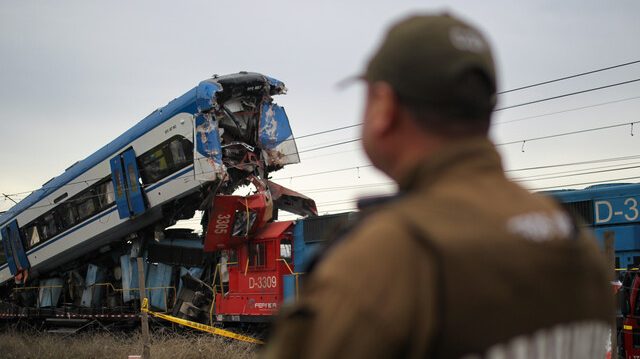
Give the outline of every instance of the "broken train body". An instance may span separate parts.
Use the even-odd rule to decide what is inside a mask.
[[[234,260],[245,255],[258,260],[250,248],[250,235],[263,240],[276,232],[278,240],[288,230],[260,232],[265,228],[271,228],[280,208],[304,215],[315,215],[315,203],[306,197],[268,181],[269,173],[300,161],[285,110],[273,102],[272,96],[286,93],[283,82],[260,74],[242,72],[234,75],[214,76],[151,114],[120,136],[90,156],[76,163],[0,216],[0,318],[81,316],[99,318],[135,317],[140,308],[136,257],[145,257],[146,288],[151,307],[201,321],[222,315],[215,303],[216,291],[228,297],[233,284],[227,279],[234,275]],[[245,206],[232,212],[226,220],[218,215],[237,187],[253,185],[257,195],[235,198]],[[191,218],[201,210],[204,233],[200,235],[184,229],[170,229],[178,220]],[[204,249],[209,243],[208,235],[221,232],[224,225],[237,242]],[[274,285],[260,277],[251,280],[266,289]],[[281,299],[281,295],[265,305],[270,310]],[[253,299],[255,309],[264,307],[258,299]],[[247,275],[252,263],[246,262],[243,274]]]

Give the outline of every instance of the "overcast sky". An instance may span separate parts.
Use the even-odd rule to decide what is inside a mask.
[[[13,194],[34,190],[75,162],[81,160],[172,99],[179,96],[213,74],[226,74],[244,70],[265,73],[286,83],[290,93],[275,100],[286,109],[297,136],[360,122],[363,89],[361,85],[338,91],[335,85],[342,79],[360,71],[389,25],[402,16],[421,11],[450,11],[478,25],[491,40],[498,68],[500,91],[619,64],[640,60],[640,0],[592,1],[272,1],[16,1],[0,0],[0,193]],[[640,121],[640,82],[496,112],[491,136],[497,144],[530,139],[525,143],[500,146],[506,168],[511,170],[640,155],[640,123],[635,125],[635,137],[628,126],[536,141],[532,139],[548,135]],[[318,202],[321,212],[346,210],[353,207],[352,198],[394,190],[388,179],[369,167],[358,142],[302,154],[302,163],[273,174],[281,184],[308,194]],[[527,178],[525,185],[533,189],[636,177],[625,182],[640,182],[639,169],[618,170],[623,167],[638,167],[640,158],[509,173],[515,178]],[[640,78],[640,63],[609,71],[499,96],[498,108]],[[298,140],[299,150],[359,137],[358,128]],[[297,176],[352,167],[361,168],[321,175]],[[8,209],[12,203],[2,198],[0,211]],[[555,178],[532,180],[532,176],[544,174]],[[576,171],[600,171],[590,175],[577,175]]]

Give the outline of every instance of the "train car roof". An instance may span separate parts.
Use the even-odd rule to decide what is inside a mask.
[[[111,156],[128,144],[165,121],[169,118],[181,112],[189,112],[194,113],[196,110],[195,98],[196,100],[196,87],[170,102],[165,106],[156,110],[121,135],[86,158],[77,162],[71,166],[62,174],[53,178],[47,182],[39,189],[35,191],[0,216],[0,227],[8,222],[19,214],[50,194],[73,180],[83,173]]]
[[[640,183],[608,183],[595,185],[582,189],[568,189],[538,192],[542,194],[554,197],[564,202],[570,202],[583,201],[598,198],[622,196],[626,196],[632,194],[636,195],[640,194]]]

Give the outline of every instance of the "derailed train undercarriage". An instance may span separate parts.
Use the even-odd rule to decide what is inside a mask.
[[[146,210],[135,215],[131,205],[123,209],[115,202],[120,218],[130,216],[129,222],[111,233],[95,234],[101,245],[97,247],[87,244],[74,247],[74,256],[65,255],[65,261],[37,268],[20,267],[18,259],[14,260],[18,276],[0,286],[0,318],[88,318],[108,320],[129,319],[136,317],[140,307],[137,258],[143,257],[146,293],[150,307],[156,310],[203,323],[213,322],[215,309],[214,304],[216,293],[225,292],[224,267],[235,260],[219,248],[205,249],[209,237],[223,230],[240,241],[234,245],[245,245],[260,228],[276,219],[279,209],[305,216],[316,215],[315,203],[311,199],[269,181],[269,173],[280,169],[286,165],[299,162],[296,146],[285,110],[273,102],[271,96],[286,93],[283,82],[259,74],[240,73],[235,75],[220,76],[201,82],[195,90],[193,120],[193,175],[201,185],[157,206],[150,206],[145,191],[149,186],[140,187]],[[236,197],[242,205],[227,216],[232,217],[221,225],[217,204]],[[196,213],[201,214],[202,232],[173,226],[181,220],[192,220]],[[248,187],[254,194],[246,196],[231,196],[240,187]],[[166,169],[159,166],[143,168],[150,177]],[[160,181],[181,181],[181,177],[169,174]],[[16,247],[5,247],[5,253],[9,258]],[[114,177],[113,182],[117,198],[118,178]],[[28,234],[21,233],[24,242]]]

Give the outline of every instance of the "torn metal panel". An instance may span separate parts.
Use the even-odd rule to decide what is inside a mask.
[[[63,281],[62,278],[50,278],[41,281],[38,296],[38,307],[41,308],[52,307],[56,307],[62,292]]]
[[[299,163],[300,159],[289,121],[284,108],[274,103],[264,103],[262,106],[258,138],[260,147],[266,152],[265,160],[267,165],[279,168],[288,164]]]
[[[212,79],[210,79],[200,82],[196,90],[196,104],[198,111],[202,112],[206,112],[218,107],[216,99],[216,94],[221,91],[222,91],[222,87],[219,83]]]
[[[188,272],[191,277],[198,279],[200,279],[204,270],[200,267],[194,267],[188,268],[184,267],[180,267],[180,271],[178,289],[178,295],[181,291],[183,286],[183,281],[182,279]]]
[[[271,171],[277,170],[288,164],[301,162],[285,109],[272,102],[272,96],[286,93],[287,89],[284,83],[276,79],[256,73],[241,72],[237,74],[214,77],[200,83],[196,90],[196,104],[199,112],[194,115],[194,169],[196,179],[204,182],[219,181],[226,182],[224,186],[219,186],[220,193],[229,194],[246,180],[247,176],[254,175],[262,176]]]
[[[214,198],[206,235],[204,243],[204,252],[214,252],[220,249],[230,248],[246,242],[255,231],[263,226],[272,218],[272,202],[270,194],[266,190],[253,195],[244,197],[242,196],[219,195]]]
[[[132,257],[128,254],[120,256],[121,276],[122,274],[121,281],[123,292],[123,303],[126,303],[134,299],[138,299],[139,297],[138,277],[137,258]],[[144,267],[144,272],[147,273],[149,264],[145,260]]]
[[[145,283],[147,295],[151,307],[156,308],[163,311],[167,311],[168,307],[167,301],[170,295],[172,295],[168,287],[171,285],[172,267],[169,265],[161,263],[155,263],[150,265],[145,277]]]
[[[89,264],[87,270],[85,282],[85,288],[82,294],[81,301],[81,307],[95,307],[99,305],[101,300],[104,287],[100,285],[95,285],[104,282],[106,276],[106,272],[104,268],[98,266],[93,264]]]
[[[226,171],[223,161],[219,130],[217,122],[209,112],[203,114],[199,114],[195,117],[194,132],[194,142],[195,146],[194,157],[194,171],[196,179],[202,181],[213,181],[224,178]]]
[[[268,185],[274,202],[274,206],[279,209],[302,216],[316,216],[318,215],[316,204],[314,200],[302,194],[268,180]]]
[[[271,95],[280,94],[286,94],[287,90],[287,89],[284,83],[279,80],[272,78],[268,76],[265,76],[266,79],[270,86],[270,93]]]

